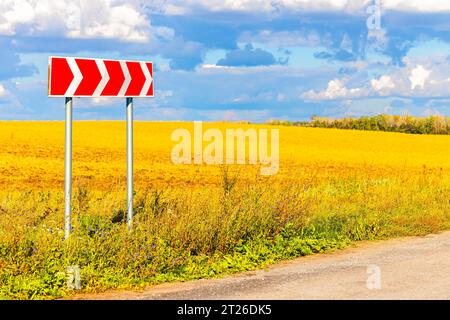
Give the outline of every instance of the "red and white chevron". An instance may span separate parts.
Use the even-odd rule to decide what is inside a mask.
[[[153,96],[153,70],[151,62],[97,59],[85,58],[63,57],[49,57],[49,72],[48,95],[54,97],[149,97]]]

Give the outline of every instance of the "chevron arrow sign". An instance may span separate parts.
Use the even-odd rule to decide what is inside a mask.
[[[52,97],[153,97],[153,70],[151,62],[100,59],[65,57],[49,57],[49,68],[48,95]]]

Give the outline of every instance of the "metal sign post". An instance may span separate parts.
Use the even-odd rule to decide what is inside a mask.
[[[71,212],[72,178],[72,97],[126,97],[127,157],[127,228],[131,230],[133,219],[133,103],[133,97],[153,97],[154,93],[153,78],[153,67],[152,62],[67,57],[49,57],[48,92],[48,97],[65,97],[66,116],[65,127],[65,180],[64,239],[69,238],[71,231]]]
[[[66,111],[65,120],[65,200],[64,223],[64,239],[67,239],[69,237],[71,230],[71,206],[72,184],[72,112],[72,97],[65,97],[65,107]]]
[[[133,217],[133,98],[126,98],[126,108],[127,146],[127,225],[129,230],[131,230]]]

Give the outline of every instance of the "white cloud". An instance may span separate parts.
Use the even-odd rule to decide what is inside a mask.
[[[187,8],[184,8],[184,7],[172,4],[170,4],[170,3],[166,5],[163,12],[169,15],[184,15],[190,12],[191,11]]]
[[[0,0],[0,35],[15,35],[19,30],[28,34],[62,34],[67,37],[82,38],[116,38],[126,41],[147,41],[149,36],[150,21],[143,9],[151,6],[144,0],[95,0],[64,1],[58,0]],[[368,0],[235,0],[158,0],[158,10],[167,15],[185,15],[194,12],[196,8],[213,11],[264,12],[271,14],[277,10],[296,11],[336,11],[366,15],[366,8],[373,2]],[[450,1],[444,0],[386,0],[381,2],[384,10],[389,10],[419,12],[450,12]],[[317,41],[314,35],[307,35],[306,41],[312,42]]]
[[[391,76],[387,75],[383,75],[378,79],[373,79],[370,81],[372,89],[376,92],[377,92],[381,95],[387,95],[391,90],[395,88],[395,85],[393,80]]]
[[[431,71],[427,69],[422,66],[423,65],[419,65],[413,69],[410,74],[409,79],[411,83],[411,90],[413,90],[417,87],[419,87],[423,89],[427,80],[429,79]]]
[[[195,6],[212,11],[268,12],[268,13],[283,9],[291,11],[344,11],[350,13],[366,14],[365,10],[368,6],[373,4],[373,0],[280,0],[276,1],[272,0],[170,0],[168,5],[175,6],[178,10],[166,10],[167,15],[174,11],[176,15],[183,8],[187,11]],[[446,0],[385,0],[381,2],[383,9],[390,10],[416,12],[435,12],[450,11],[450,2]]]
[[[356,74],[340,79],[334,79],[329,82],[327,88],[321,91],[310,90],[301,94],[301,98],[308,100],[332,100],[337,99],[341,100],[355,98],[397,96],[445,98],[450,97],[450,79],[447,77],[450,72],[450,67],[446,57],[427,57],[419,59],[404,59],[405,67],[392,67],[386,71],[385,75],[375,78],[370,78],[361,86],[361,77],[365,77],[365,71],[360,69]],[[359,85],[352,84],[357,82]]]
[[[13,30],[15,25],[17,25],[31,22],[35,16],[33,7],[28,2],[23,0],[13,1],[3,0],[0,6],[0,34],[10,35],[14,34]],[[9,9],[4,10],[8,7]]]
[[[0,34],[7,35],[15,35],[19,30],[27,35],[61,35],[72,38],[115,38],[125,41],[147,41],[149,34],[150,23],[145,15],[132,5],[125,3],[121,4],[111,0],[100,0],[96,1],[82,0],[75,2],[55,0],[1,0],[0,5]]]
[[[167,27],[161,26],[157,26],[159,27],[153,27],[152,29],[152,33],[153,33],[161,39],[169,41],[174,39],[175,35],[175,31],[172,29]]]
[[[365,90],[362,88],[347,88],[342,80],[338,79],[335,79],[328,82],[328,86],[325,90],[318,92],[311,90],[303,94],[302,98],[310,100],[325,100],[344,99],[360,97],[365,94]]]
[[[266,72],[271,72],[271,74],[276,75],[284,74],[295,75],[301,76],[306,74],[306,70],[283,65],[254,66],[249,67],[243,66],[220,66],[213,64],[202,64],[196,67],[196,72],[199,74],[243,74],[247,75],[252,74],[262,74]]]
[[[169,4],[185,7],[193,7],[198,6],[211,11],[239,11],[243,12],[254,11],[272,12],[278,8],[284,8],[294,10],[314,10],[312,11],[324,10],[328,11],[333,10],[353,10],[364,7],[368,1],[364,0],[355,1],[345,0],[280,0],[276,1],[270,0],[172,0]]]
[[[6,97],[8,94],[8,92],[5,87],[1,84],[0,85],[0,97]]]
[[[387,9],[395,10],[400,11],[423,12],[435,12],[450,11],[450,2],[446,0],[429,0],[425,1],[421,0],[384,0],[383,3],[383,7]]]

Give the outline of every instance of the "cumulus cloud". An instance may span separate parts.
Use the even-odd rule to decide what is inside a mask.
[[[370,81],[371,85],[371,89],[372,88],[374,92],[378,92],[381,95],[387,95],[391,90],[395,88],[395,85],[393,80],[391,76],[387,75],[383,75],[378,79],[373,79]]]
[[[426,82],[429,78],[431,72],[425,68],[421,65],[418,65],[418,66],[413,69],[412,70],[409,79],[411,83],[411,90],[413,90],[417,87],[419,87],[423,89]]]
[[[205,49],[203,44],[176,34],[175,30],[165,25],[152,25],[150,21],[150,14],[158,7],[154,1],[155,8],[139,0],[84,0],[72,1],[50,0],[0,0],[0,35],[12,36],[14,50],[41,52],[47,52],[50,47],[53,52],[75,53],[82,51],[117,51],[131,55],[142,55],[151,52],[154,56],[159,55],[165,59],[169,60],[170,67],[174,69],[192,69],[201,62]],[[127,47],[120,47],[119,42],[128,42]],[[0,69],[0,77],[4,71]],[[93,43],[92,39],[99,40]],[[0,50],[0,59],[3,54]],[[19,72],[26,67],[22,66]],[[166,1],[161,0],[162,4]]]
[[[26,1],[16,1],[4,0],[0,5],[0,34],[13,35],[15,27],[21,24],[30,23],[34,19],[35,15],[34,9],[30,3]]]
[[[81,0],[76,2],[55,0],[1,0],[0,5],[0,34],[7,35],[15,35],[19,32],[23,35],[62,35],[69,38],[113,38],[125,41],[147,41],[150,23],[145,15],[132,5],[125,3],[117,3],[111,0],[101,0],[97,1]]]
[[[309,100],[326,100],[345,99],[361,97],[365,94],[365,90],[361,88],[347,88],[342,80],[338,79],[335,79],[328,82],[328,86],[325,90],[317,92],[313,90],[308,91],[302,95],[302,98]]]
[[[448,97],[450,93],[448,89],[450,85],[450,79],[448,75],[450,71],[450,67],[445,60],[441,61],[437,59],[433,62],[423,63],[404,59],[405,67],[395,67],[383,75],[369,79],[359,86],[351,83],[361,83],[362,73],[356,73],[353,77],[348,76],[341,79],[336,78],[328,82],[328,87],[321,91],[310,90],[303,93],[300,97],[307,100],[338,100],[367,97],[407,96],[416,98],[427,97]]]

